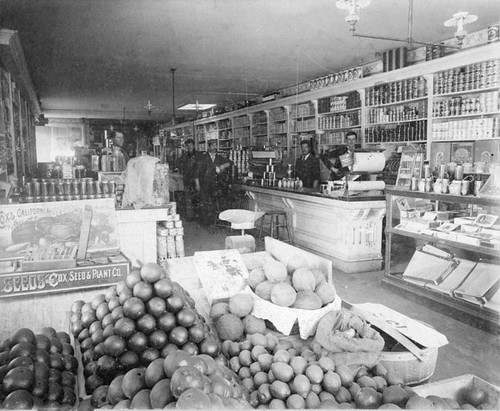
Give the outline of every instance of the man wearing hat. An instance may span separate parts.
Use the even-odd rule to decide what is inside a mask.
[[[192,220],[195,217],[197,205],[197,197],[200,190],[199,171],[199,164],[203,155],[195,150],[195,142],[192,138],[186,140],[184,144],[186,149],[177,162],[177,168],[181,173],[183,177],[184,189],[184,198],[186,210],[186,216],[188,220]]]
[[[200,187],[200,223],[203,225],[210,225],[214,220],[214,214],[216,210],[216,200],[223,200],[227,194],[227,189],[226,184],[228,173],[231,163],[229,159],[217,154],[217,140],[208,140],[208,152],[204,154],[200,163],[199,177]]]
[[[312,154],[311,149],[311,144],[309,140],[304,140],[300,143],[302,154],[300,157],[296,159],[295,170],[295,176],[299,178],[303,182],[303,187],[308,188],[312,188],[316,189],[319,188],[320,173],[320,164],[318,159]]]

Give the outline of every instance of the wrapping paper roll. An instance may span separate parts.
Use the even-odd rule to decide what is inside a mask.
[[[377,190],[384,190],[385,188],[385,182],[383,181],[352,181],[348,183],[348,190],[351,192]]]
[[[359,153],[355,152],[354,155],[354,163],[352,166],[352,171],[357,172],[379,172],[383,170],[385,166],[385,157],[383,153],[375,152],[364,153],[360,152]]]

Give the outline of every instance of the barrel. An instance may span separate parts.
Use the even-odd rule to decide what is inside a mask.
[[[380,364],[384,366],[388,371],[392,371],[404,379],[404,384],[410,386],[419,385],[428,382],[431,377],[434,373],[438,355],[438,348],[434,347],[430,348],[421,349],[423,360],[419,359],[409,351],[397,352],[382,352],[380,358]]]

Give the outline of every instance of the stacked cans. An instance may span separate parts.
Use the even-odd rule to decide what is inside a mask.
[[[166,266],[166,260],[172,258],[183,257],[185,256],[184,245],[184,229],[179,214],[171,214],[167,216],[167,220],[159,223],[157,227],[157,257],[158,263],[162,266]]]
[[[263,173],[263,177],[261,181],[261,185],[264,186],[270,187],[277,186],[276,171],[275,173],[274,167],[275,167],[272,163],[272,159],[269,159],[269,163],[266,167],[266,171]]]
[[[234,164],[237,169],[238,175],[242,175],[247,173],[249,168],[248,159],[248,154],[246,150],[236,147],[238,148],[232,149],[229,153],[229,158]]]

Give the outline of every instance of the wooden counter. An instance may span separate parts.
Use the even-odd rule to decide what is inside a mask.
[[[245,190],[249,200],[249,209],[268,210],[285,210],[287,213],[294,244],[311,251],[331,258],[334,268],[348,273],[381,270],[382,258],[382,221],[385,214],[385,197],[363,197],[335,198],[315,192],[305,191],[297,191],[245,185],[238,185],[238,189]]]

